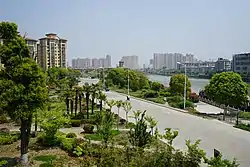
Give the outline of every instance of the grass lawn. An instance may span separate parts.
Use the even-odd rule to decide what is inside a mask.
[[[87,140],[101,141],[102,140],[102,136],[97,133],[93,133],[95,134],[84,134],[84,138],[89,139]],[[120,134],[121,132],[118,130],[113,130],[112,133],[115,137],[116,136]]]

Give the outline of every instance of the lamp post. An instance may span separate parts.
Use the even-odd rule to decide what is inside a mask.
[[[186,64],[183,64],[179,62],[177,62],[177,64],[182,65],[184,65],[184,72],[185,70],[184,75],[185,79],[184,84],[184,102],[183,106],[185,110],[186,104]]]
[[[128,85],[127,90],[128,88],[127,92],[128,90],[128,97],[129,95],[129,67],[128,70]]]

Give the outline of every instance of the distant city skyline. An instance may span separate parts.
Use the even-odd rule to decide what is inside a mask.
[[[93,1],[89,0],[83,1],[61,1],[57,0],[51,1],[47,0],[39,1],[28,0],[24,1],[16,1],[2,0],[0,3],[0,20],[16,22],[19,26],[19,31],[23,34],[27,31],[28,37],[37,39],[44,34],[51,32],[55,32],[60,36],[68,40],[68,59],[70,63],[74,57],[82,58],[87,57],[91,58],[104,56],[108,54],[112,56],[112,66],[115,66],[123,56],[136,55],[140,58],[140,66],[147,63],[152,57],[153,53],[180,53],[184,54],[189,53],[202,60],[207,60],[211,59],[216,60],[220,57],[231,59],[232,55],[238,53],[249,52],[250,25],[249,21],[250,11],[248,8],[250,5],[250,0],[244,0],[239,1],[231,0],[201,0],[181,1],[159,0],[154,1],[146,0],[139,0],[135,1],[131,0],[123,1],[112,0],[102,1]]]

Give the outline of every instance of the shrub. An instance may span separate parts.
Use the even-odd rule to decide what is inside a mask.
[[[179,96],[173,96],[171,97],[167,97],[167,102],[170,103],[175,102],[173,103],[178,103],[182,101],[183,101],[183,97]]]
[[[242,123],[238,125],[233,126],[240,129],[245,130],[250,132],[250,124],[244,124]]]
[[[158,97],[158,92],[150,90],[148,90],[148,91],[144,93],[144,98],[154,98]]]
[[[71,120],[71,123],[72,127],[80,127],[81,123],[81,120]]]
[[[240,112],[239,117],[247,120],[250,120],[250,112]]]
[[[85,124],[83,128],[84,132],[87,133],[93,133],[94,127],[92,124]]]
[[[0,136],[0,145],[4,145],[11,144],[15,142],[20,139],[20,133],[11,133],[13,134],[5,133],[1,133]]]
[[[66,136],[66,138],[76,138],[78,136],[74,133],[68,133]]]
[[[60,141],[59,139],[58,141],[58,138],[54,136],[47,136],[44,132],[40,134],[39,134],[37,138],[37,142],[43,146],[55,146],[59,145]]]
[[[81,122],[81,124],[91,124],[95,125],[96,123],[95,119],[82,119]]]
[[[189,100],[193,102],[194,103],[198,103],[199,101],[199,96],[194,92],[189,95]]]
[[[149,100],[154,102],[157,103],[161,104],[165,104],[165,102],[163,98],[164,97],[159,97],[155,98],[150,98]]]
[[[7,123],[9,122],[6,116],[5,115],[1,115],[0,118],[0,124]]]
[[[192,102],[188,100],[186,100],[185,107],[188,108],[194,108],[194,106],[193,102]],[[178,108],[183,109],[184,107],[184,101],[180,102],[177,104],[177,106]]]
[[[60,147],[60,148],[66,151],[71,153],[73,150],[75,146],[76,148],[76,139],[74,138],[64,138],[61,140]]]

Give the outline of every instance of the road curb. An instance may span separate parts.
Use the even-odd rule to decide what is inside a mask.
[[[170,106],[165,106],[167,105],[157,103],[147,100],[140,98],[132,96],[130,96],[134,99],[139,100],[149,103],[163,107],[174,110],[180,112],[184,113],[188,113],[188,111],[180,109],[175,108]],[[127,94],[122,93],[114,91],[111,92],[115,92],[122,95],[127,96]]]

